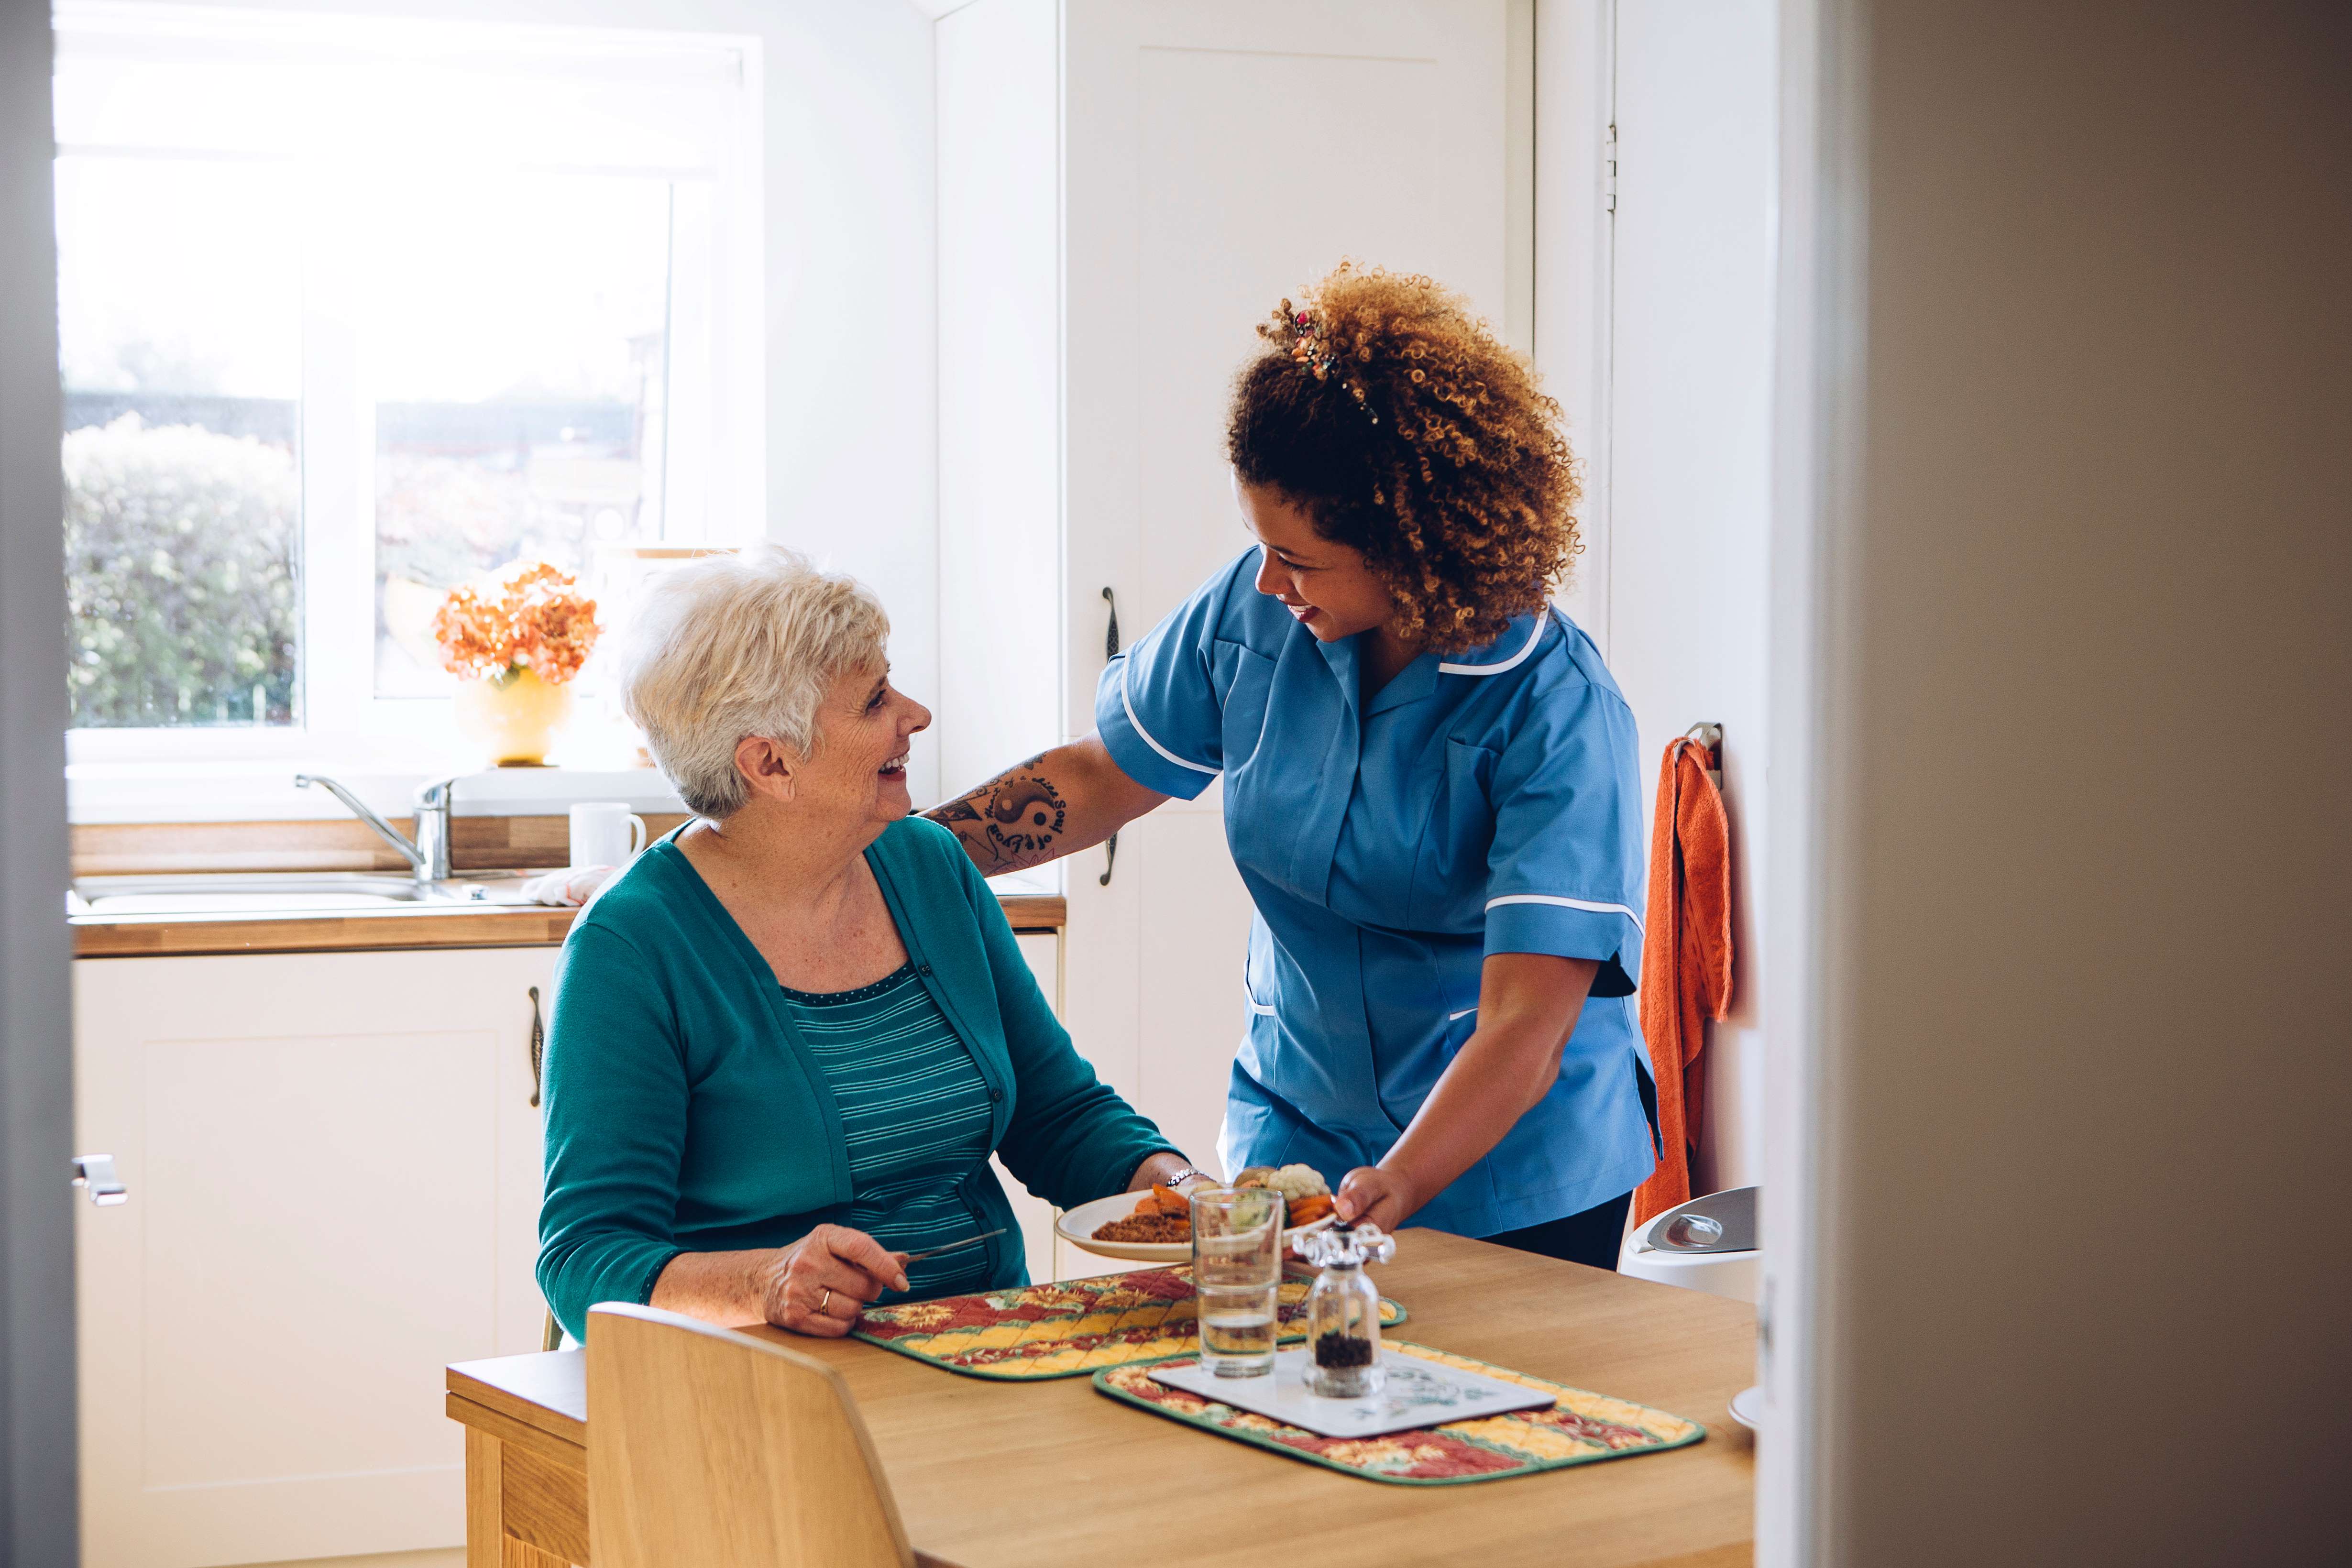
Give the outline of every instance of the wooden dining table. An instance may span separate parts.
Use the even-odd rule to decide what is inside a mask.
[[[1430,1230],[1406,1230],[1378,1283],[1411,1314],[1391,1334],[1560,1383],[1649,1405],[1705,1424],[1708,1435],[1697,1445],[1469,1485],[1394,1487],[1343,1474],[1182,1425],[1097,1394],[1087,1377],[1017,1383],[965,1377],[860,1341],[812,1339],[761,1326],[745,1330],[824,1360],[840,1371],[859,1406],[912,1542],[924,1561],[961,1568],[1028,1568],[1063,1563],[1358,1568],[1377,1563],[1575,1564],[1582,1568],[1729,1568],[1752,1563],[1753,1440],[1727,1414],[1728,1400],[1754,1381],[1755,1311],[1749,1304],[1641,1281]],[[446,1370],[448,1415],[467,1427],[467,1568],[589,1568],[585,1354],[562,1351],[451,1364]]]

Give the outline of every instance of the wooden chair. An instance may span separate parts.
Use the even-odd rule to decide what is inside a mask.
[[[589,1530],[594,1568],[919,1568],[866,1431],[841,1376],[822,1362],[745,1334],[651,1308],[613,1302],[591,1308],[587,1340]]]

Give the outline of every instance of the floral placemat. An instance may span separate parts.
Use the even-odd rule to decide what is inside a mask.
[[[1547,1381],[1417,1343],[1384,1340],[1383,1354],[1413,1356],[1555,1394],[1554,1407],[1460,1421],[1371,1438],[1329,1438],[1152,1381],[1148,1366],[1129,1363],[1096,1373],[1093,1385],[1103,1394],[1226,1437],[1375,1481],[1418,1485],[1466,1484],[1678,1448],[1702,1440],[1706,1427],[1660,1410]]]
[[[1068,1377],[1197,1351],[1196,1308],[1189,1264],[868,1309],[852,1336],[967,1375],[1012,1381]],[[1310,1272],[1286,1273],[1277,1295],[1278,1334],[1285,1342],[1303,1339],[1306,1300],[1313,1280]],[[1383,1298],[1381,1315],[1384,1327],[1404,1322],[1405,1309]]]

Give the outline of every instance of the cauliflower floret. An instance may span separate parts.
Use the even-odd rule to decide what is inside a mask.
[[[1292,1164],[1276,1168],[1263,1184],[1281,1192],[1286,1200],[1295,1200],[1301,1197],[1328,1193],[1330,1189],[1322,1176],[1312,1167],[1304,1164]]]

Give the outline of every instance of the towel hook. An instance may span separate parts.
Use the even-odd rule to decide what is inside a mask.
[[[1700,721],[1685,732],[1683,738],[1695,741],[1706,749],[1710,765],[1706,769],[1709,781],[1719,789],[1722,784],[1721,748],[1723,738],[1723,726],[1714,721]]]

